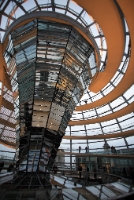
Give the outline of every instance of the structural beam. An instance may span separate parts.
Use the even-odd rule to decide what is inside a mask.
[[[85,120],[71,121],[70,120],[69,125],[76,125],[91,124],[98,123],[102,122],[107,121],[121,117],[134,111],[134,101],[133,103],[120,110],[108,115],[104,116],[104,117],[89,119]]]
[[[94,139],[92,140],[97,139],[104,139],[113,138],[124,137],[128,137],[134,135],[134,130],[129,130],[129,131],[117,133],[111,133],[103,135],[103,134],[94,135],[86,136],[66,136],[66,134],[63,138],[63,139],[67,139],[71,140],[69,139],[76,140],[90,140]]]

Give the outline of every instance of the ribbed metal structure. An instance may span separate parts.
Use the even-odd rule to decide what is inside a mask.
[[[90,55],[93,63],[93,57],[94,49],[74,28],[69,25],[47,21],[39,19],[35,19],[17,29],[11,33],[10,42],[8,43],[12,44],[12,50],[9,51],[9,44],[5,52],[11,55],[10,64],[14,58],[15,59],[17,76],[19,99],[19,113],[18,122],[20,126],[20,134],[19,157],[18,163],[19,171],[30,172],[38,172],[42,173],[47,172],[52,169],[55,157],[62,138],[65,133],[65,130],[75,108],[87,87],[91,81],[92,76],[91,75],[89,63]]]

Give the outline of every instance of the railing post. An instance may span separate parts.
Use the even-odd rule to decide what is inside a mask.
[[[70,170],[72,170],[72,155],[70,155]],[[70,139],[70,153],[72,153],[72,139]]]
[[[101,198],[102,189],[103,185],[101,185],[99,196],[98,200],[99,199],[100,200]]]

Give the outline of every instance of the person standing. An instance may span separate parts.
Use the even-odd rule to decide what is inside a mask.
[[[115,147],[113,147],[113,153],[116,154],[117,154]]]
[[[89,151],[89,146],[86,146],[85,148],[86,152],[84,153],[88,153]]]
[[[79,154],[81,151],[81,146],[79,146]]]
[[[81,178],[82,168],[82,166],[80,164],[78,168],[79,178]]]
[[[89,168],[87,164],[87,181],[91,180],[90,179]]]

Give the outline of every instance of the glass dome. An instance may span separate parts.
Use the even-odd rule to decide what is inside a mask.
[[[113,1],[111,6],[111,10],[108,10],[109,6],[107,2],[107,12],[103,13],[103,8],[100,9],[101,11],[97,13],[97,9],[101,5],[95,1],[89,7],[80,0],[29,0],[28,1],[22,0],[0,0],[1,14],[1,26],[0,31],[1,39],[1,43],[5,42],[7,32],[15,21],[21,16],[42,11],[57,13],[57,18],[60,19],[60,15],[65,15],[76,21],[90,33],[96,42],[99,51],[97,67],[91,64],[95,62],[90,61],[91,68],[91,72],[93,80],[91,85],[84,93],[80,101],[77,105],[66,130],[66,134],[62,140],[60,147],[64,152],[79,153],[79,146],[81,146],[81,153],[84,153],[87,146],[89,147],[89,152],[94,153],[104,153],[105,150],[104,145],[108,143],[108,149],[113,145],[117,150],[134,149],[134,85],[132,73],[133,53],[132,46],[134,38],[132,27],[132,20],[121,1],[117,1],[116,8]],[[19,101],[16,92],[17,85],[16,78],[16,74],[14,74],[12,81],[14,86],[13,90],[8,90],[5,84],[4,86],[1,79],[0,82],[0,95],[4,98],[12,102],[14,101],[15,112],[3,106],[1,108],[1,119],[7,120],[9,119],[14,125],[15,121],[15,117],[19,113],[18,107]],[[2,145],[7,145],[6,139],[12,143],[14,141],[18,142],[18,126],[10,128],[1,122],[0,132],[1,134],[1,149],[6,149]],[[66,164],[71,164],[72,166],[73,159],[76,161],[75,153],[72,157],[69,155],[65,160]],[[4,56],[6,61],[7,56],[6,53]]]

